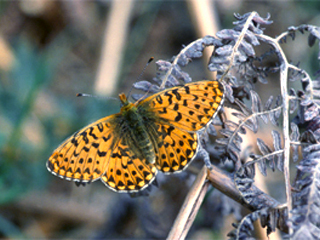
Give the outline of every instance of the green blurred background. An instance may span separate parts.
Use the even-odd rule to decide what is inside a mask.
[[[123,238],[149,239],[166,237],[194,178],[190,173],[186,172],[176,175],[168,176],[158,175],[159,188],[153,187],[149,196],[132,198],[126,194],[119,194],[111,191],[98,181],[87,186],[76,187],[74,183],[57,178],[47,171],[45,164],[52,151],[68,136],[90,122],[119,111],[120,102],[110,99],[76,97],[77,92],[116,97],[122,91],[127,93],[138,77],[149,58],[169,60],[181,50],[183,46],[205,35],[213,35],[214,32],[201,33],[201,27],[196,20],[200,13],[197,7],[207,1],[120,1],[116,4],[111,1],[57,1],[36,0],[32,1],[0,1],[0,237],[5,239],[64,238],[80,239]],[[306,23],[320,26],[320,1],[235,1],[211,1],[207,22],[214,25],[219,29],[232,28],[233,12],[243,14],[254,10],[264,17],[269,13],[276,24],[269,26],[266,32],[271,36],[275,36],[286,30],[288,26]],[[227,199],[213,191],[208,196],[188,236],[193,239],[226,239],[226,233],[232,229],[230,222],[235,221],[235,216],[224,216],[227,210],[219,205]],[[290,48],[286,49],[295,62],[303,59],[302,65],[318,67],[318,63],[314,61],[317,49],[309,50],[304,43],[303,48]],[[209,77],[205,71],[206,59],[192,62],[187,71],[196,79]],[[153,62],[147,69],[142,78],[150,81],[157,72]]]

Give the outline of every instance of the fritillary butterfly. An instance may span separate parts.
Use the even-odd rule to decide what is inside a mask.
[[[134,103],[129,102],[124,94],[119,95],[122,105],[120,113],[103,118],[87,126],[75,133],[61,144],[53,153],[47,163],[47,167],[50,172],[64,179],[80,182],[90,182],[100,179],[109,188],[118,192],[136,192],[145,188],[154,180],[158,170],[167,173],[179,172],[185,169],[194,158],[199,147],[197,131],[205,127],[212,119],[218,111],[223,101],[223,86],[217,81],[211,81],[203,80],[164,90]]]

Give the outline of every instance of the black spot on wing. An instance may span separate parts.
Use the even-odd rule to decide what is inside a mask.
[[[164,103],[163,102],[162,98],[159,94],[156,98],[156,101],[160,104]]]
[[[179,112],[178,112],[176,117],[175,118],[176,123],[177,122],[181,120],[182,118],[182,114]]]
[[[93,133],[94,129],[93,127],[90,127],[89,135],[95,139],[95,140],[99,138]]]
[[[207,108],[205,108],[203,109],[206,114],[209,114],[207,113],[211,110]]]
[[[167,113],[167,109],[165,108],[164,107],[162,111],[159,110],[160,115],[161,114],[163,114]]]
[[[181,100],[181,96],[179,92],[178,91],[179,89],[178,88],[173,90],[172,91],[172,92],[175,96],[177,100]]]
[[[189,86],[186,86],[184,87],[186,94],[190,94],[190,90]]]
[[[105,154],[108,152],[98,150],[97,153],[99,157],[103,157],[107,155]]]
[[[134,178],[136,179],[137,183],[138,184],[144,180],[139,177]]]
[[[115,181],[113,177],[114,176],[110,176],[108,179],[108,183],[109,182],[115,183]]]
[[[83,137],[82,138],[85,142],[87,144],[89,142],[87,136],[87,132],[85,131],[83,132],[79,135]]]
[[[172,168],[174,168],[174,167],[178,166],[178,164],[174,159],[172,162]]]
[[[97,148],[99,147],[99,143],[92,143],[92,147]]]
[[[101,133],[103,130],[103,126],[100,122],[99,124],[97,124],[98,129]]]
[[[83,150],[86,152],[89,152],[89,148],[85,146],[84,148],[83,146]]]
[[[55,165],[51,164],[53,163],[48,161],[47,165],[50,170],[53,170],[54,166]],[[57,163],[58,163],[58,162],[57,161]]]
[[[183,106],[186,106],[187,108],[188,104],[186,99],[185,98],[183,101]]]
[[[164,162],[162,167],[164,168],[169,167],[169,166],[166,161]]]
[[[193,101],[196,101],[200,98],[196,95],[193,95],[194,98]]]
[[[148,176],[149,176],[150,172],[147,171],[143,171],[143,174],[145,178]]]
[[[172,132],[175,128],[171,126],[169,126],[169,128],[167,130],[167,134],[170,135],[172,134]]]
[[[103,136],[102,139],[105,141],[103,142],[107,142],[111,137],[111,134],[110,133],[107,137]]]
[[[77,142],[75,137],[73,137],[70,142],[76,147],[80,144]]]
[[[165,92],[165,94],[163,95],[168,97],[168,100],[169,104],[172,104],[172,95],[167,92]]]

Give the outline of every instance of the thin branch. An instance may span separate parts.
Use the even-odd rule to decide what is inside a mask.
[[[230,142],[232,142],[237,133],[241,130],[239,129],[244,126],[246,122],[252,118],[252,117],[261,116],[259,115],[269,114],[269,113],[277,111],[283,107],[281,106],[279,106],[273,109],[256,113],[251,114],[251,115],[246,117],[245,119],[241,121],[237,127],[237,128],[234,129],[233,133],[229,138],[229,139],[226,151],[230,150],[229,149]]]
[[[249,27],[251,23],[253,18],[257,15],[257,12],[253,11],[247,19],[247,20],[244,26],[243,27],[238,39],[237,40],[234,45],[232,53],[230,57],[230,62],[228,67],[225,71],[221,77],[221,80],[226,76],[231,68],[234,64],[233,62],[238,49],[241,43],[244,38]]]
[[[246,162],[244,166],[245,166],[245,167],[256,163],[266,158],[279,154],[283,153],[285,151],[282,149],[280,150],[271,152],[271,153],[264,155],[256,159]]]
[[[168,236],[167,240],[185,239],[186,236],[196,216],[209,186],[208,181],[206,184],[207,172],[207,168],[204,166],[200,172],[199,172],[197,177],[184,202],[177,217],[171,230]]]
[[[291,195],[290,172],[289,173],[290,165],[290,145],[289,122],[289,105],[288,88],[287,84],[288,78],[288,73],[289,65],[287,60],[285,54],[276,39],[270,37],[265,35],[256,35],[259,39],[273,46],[278,57],[281,63],[280,68],[280,80],[282,101],[283,111],[283,127],[284,149],[284,171],[285,179],[286,193],[286,197],[288,209],[289,219],[291,218],[292,200]]]
[[[108,95],[112,94],[115,90],[120,69],[122,58],[123,58],[122,51],[126,43],[129,26],[131,15],[132,10],[134,6],[134,1],[131,0],[127,1],[112,1],[110,9],[109,17],[107,20],[106,28],[103,39],[103,46],[95,85],[95,92],[101,95]],[[116,41],[113,39],[117,39]]]
[[[175,56],[173,61],[172,62],[171,66],[175,66],[178,65],[178,62],[181,56],[182,55],[183,55],[189,50],[189,46],[191,46],[197,43],[197,42],[201,42],[204,40],[201,38],[197,40],[192,42],[188,45],[183,48],[179,53],[177,56]],[[160,89],[164,89],[165,87],[166,82],[169,76],[171,75],[174,68],[172,67],[170,67],[170,68],[166,73],[163,78],[163,80],[160,86]]]
[[[282,208],[282,205],[276,200],[253,185],[250,189],[253,193],[253,195],[258,196],[256,200],[249,203],[245,202],[241,194],[236,187],[234,183],[233,177],[231,175],[224,172],[217,167],[213,166],[213,168],[208,175],[208,178],[212,185],[214,187],[223,193],[239,203],[251,211],[261,210],[257,203],[264,202],[263,206],[273,208]],[[285,232],[289,232],[286,223],[278,223],[277,227]]]

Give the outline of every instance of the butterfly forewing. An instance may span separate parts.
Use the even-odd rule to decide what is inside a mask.
[[[115,144],[115,137],[119,137],[114,121],[117,117],[111,116],[99,120],[75,133],[57,148],[47,162],[47,167],[49,171],[56,175],[69,180],[74,180],[82,182],[85,182],[97,180],[104,172],[108,164],[107,160],[110,158],[111,152]]]
[[[211,121],[212,118],[218,110],[223,100],[223,86],[217,81],[201,81],[185,84],[184,86],[176,87],[160,92],[149,97],[139,103],[137,108],[147,109],[147,115],[152,115],[156,117],[156,120],[162,123],[168,123],[171,125],[186,131],[198,131]]]

